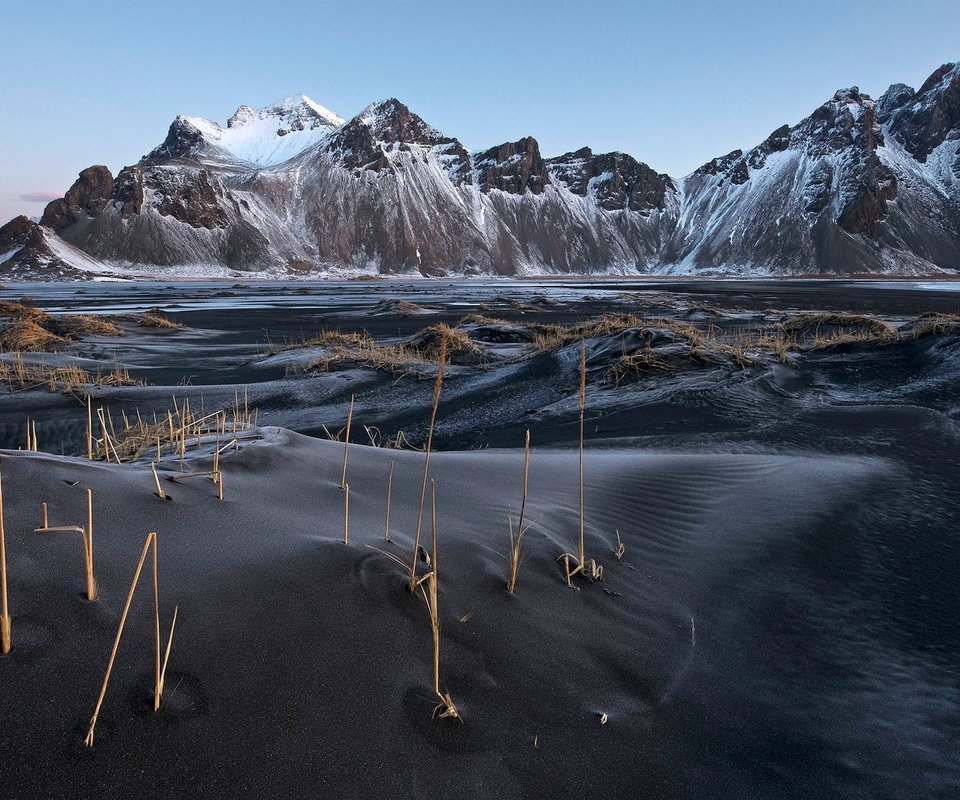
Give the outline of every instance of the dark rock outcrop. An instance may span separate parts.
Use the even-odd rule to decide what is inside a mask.
[[[22,248],[27,245],[38,240],[39,234],[39,225],[22,215],[11,220],[0,228],[0,256]]]
[[[166,137],[160,145],[143,157],[142,161],[161,161],[169,159],[181,158],[186,159],[195,155],[203,149],[205,145],[203,134],[186,117],[178,116],[170,126]]]
[[[70,188],[63,197],[52,201],[47,205],[41,218],[41,224],[59,231],[76,223],[85,217],[95,217],[102,213],[114,193],[114,177],[106,166],[98,165],[89,167],[81,171],[77,180]]]
[[[370,106],[359,115],[346,123],[333,134],[326,149],[337,157],[346,168],[379,171],[391,168],[393,162],[389,155],[393,151],[410,152],[412,146],[433,149],[441,157],[451,177],[458,185],[471,182],[469,154],[458,140],[440,133],[396,99],[389,99]]]
[[[608,211],[621,210],[639,211],[664,210],[668,190],[676,190],[669,176],[657,173],[647,165],[626,154],[618,152],[595,155],[588,146],[579,150],[546,160],[551,176],[576,195],[584,197],[591,193],[598,206]]]
[[[944,64],[930,76],[911,99],[909,105],[903,105],[890,115],[890,128],[892,133],[919,162],[925,162],[930,153],[946,141],[960,139],[960,63]]]
[[[487,193],[494,189],[511,194],[522,195],[529,191],[534,194],[540,194],[551,183],[550,174],[545,161],[541,156],[538,143],[533,137],[525,137],[515,142],[502,144],[475,155],[473,161],[473,167],[477,185],[483,192]]]

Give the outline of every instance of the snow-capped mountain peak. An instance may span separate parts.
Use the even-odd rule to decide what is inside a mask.
[[[225,128],[207,118],[179,115],[172,125],[163,144],[148,155],[145,160],[157,160],[171,158],[193,158],[218,164],[236,162],[262,168],[280,164],[317,145],[344,122],[343,118],[304,95],[295,95],[259,109],[241,105],[228,121]]]
[[[242,104],[227,122],[227,127],[231,129],[254,125],[260,122],[267,122],[269,128],[275,120],[277,125],[276,132],[281,135],[297,130],[314,129],[322,127],[333,129],[343,124],[344,119],[334,112],[317,103],[304,94],[287,97],[274,104],[256,110]]]

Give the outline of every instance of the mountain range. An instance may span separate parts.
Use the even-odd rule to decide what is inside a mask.
[[[755,148],[719,155],[681,180],[662,174],[625,152],[596,153],[588,147],[546,158],[532,136],[471,153],[458,140],[435,129],[395,98],[373,104],[349,121],[302,95],[257,110],[242,105],[223,127],[204,118],[177,116],[160,146],[114,176],[105,165],[85,168],[63,197],[50,202],[38,223],[19,216],[0,228],[0,277],[28,279],[86,278],[96,274],[302,276],[358,273],[442,275],[645,274],[744,275],[936,274],[960,269],[960,63],[938,68],[917,90],[897,83],[876,100],[854,88],[840,90],[799,124],[780,126]]]

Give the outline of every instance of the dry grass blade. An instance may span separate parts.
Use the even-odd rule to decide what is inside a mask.
[[[440,686],[440,628],[438,583],[439,579],[436,514],[436,500],[435,483],[431,479],[432,570],[423,579],[429,588],[424,589],[422,583],[420,587],[427,604],[433,640],[433,670],[434,692],[440,702],[433,712],[434,719],[453,718],[463,720],[449,693],[442,692]]]
[[[2,483],[2,474],[0,474],[0,652],[7,654],[11,652],[12,646],[12,626],[8,602],[4,516],[3,492]]]
[[[178,615],[178,606],[175,606],[172,619],[170,631],[165,651],[162,667],[160,673],[158,697],[162,697],[167,667],[169,661],[173,638]]]
[[[507,585],[507,591],[512,594],[515,590],[521,558],[521,547],[522,539],[526,530],[524,523],[525,510],[528,493],[530,446],[530,431],[527,430],[525,436],[523,481],[523,488],[519,519],[516,534],[512,528],[512,523],[510,532],[511,540],[509,559],[509,569]]]
[[[127,618],[138,583],[148,554],[152,547],[154,556],[154,574],[156,574],[156,532],[150,532],[147,536],[135,571],[121,616],[101,688],[84,743],[88,747],[92,747],[94,742],[94,733],[99,714],[104,700]],[[156,685],[155,690],[159,691],[159,685],[161,670],[159,659],[159,643],[156,647]],[[159,704],[159,696],[155,701],[155,710]],[[155,635],[159,636],[159,628],[157,624]]]
[[[154,480],[156,490],[156,494],[159,499],[166,500],[166,495],[160,483],[155,463],[151,463],[152,472]]]
[[[625,546],[621,538],[618,529],[616,532],[617,546],[614,552],[614,555],[617,560],[622,560],[625,554]]]
[[[416,591],[417,583],[416,568],[422,528],[423,516],[433,437],[437,413],[441,396],[444,377],[444,367],[446,360],[446,353],[445,340],[442,340],[438,351],[437,370],[433,392],[433,402],[426,446],[416,529],[410,566],[408,589],[411,593]]]
[[[384,531],[384,541],[390,542],[390,520],[392,496],[393,477],[395,462],[391,461],[388,474],[386,502],[385,524]]]
[[[578,558],[581,565],[585,563],[585,543],[584,539],[585,531],[584,484],[584,424],[586,401],[586,348],[585,341],[581,339],[580,348],[580,362],[579,411],[579,443],[578,460],[579,482],[579,523]]]
[[[86,525],[75,525],[49,526],[47,504],[43,503],[41,508],[42,520],[41,526],[33,529],[35,533],[79,533],[82,538],[83,547],[86,593],[88,601],[93,602],[97,597],[97,584],[95,578],[94,569],[93,532],[93,510],[92,491],[87,489],[87,516]]]
[[[344,451],[342,471],[342,477],[340,487],[343,491],[347,488],[346,480],[351,430],[354,405],[354,395],[351,395],[350,403],[346,425],[344,443]]]

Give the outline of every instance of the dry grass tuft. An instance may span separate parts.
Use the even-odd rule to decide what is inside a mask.
[[[397,313],[404,314],[416,314],[425,311],[424,307],[414,303],[402,300],[398,300],[392,307]]]
[[[339,331],[325,331],[300,343],[284,346],[284,350],[312,347],[322,348],[328,351],[325,355],[302,366],[292,367],[291,372],[328,371],[335,365],[343,362],[357,364],[394,373],[407,371],[410,366],[426,364],[425,360],[414,350],[403,344],[391,344],[379,343],[366,333],[343,333]]]
[[[159,329],[183,329],[183,325],[167,318],[159,308],[133,316],[140,327]]]
[[[42,319],[48,316],[45,312],[21,302],[17,302],[5,300],[0,300],[0,316],[10,316],[16,319],[30,318],[31,319]]]
[[[897,336],[892,330],[889,334],[880,335],[870,330],[862,329],[852,331],[840,330],[825,334],[818,333],[813,340],[806,348],[812,351],[824,350],[843,345],[891,341]]]
[[[790,316],[778,325],[785,333],[806,334],[812,332],[816,337],[819,333],[818,329],[824,327],[835,327],[845,331],[852,329],[860,336],[857,341],[865,341],[890,338],[896,335],[895,329],[884,321],[871,316],[866,315],[839,313],[804,313]]]
[[[31,306],[10,301],[0,301],[0,316],[6,324],[0,334],[0,351],[11,352],[44,352],[58,349],[69,341],[85,335],[120,336],[124,333],[120,327],[111,321],[95,315],[67,315],[53,316]]]
[[[957,333],[960,328],[960,316],[951,314],[927,313],[917,319],[913,334],[914,339],[930,335],[941,336]]]
[[[654,369],[668,372],[674,368],[672,364],[656,355],[649,343],[645,348],[622,356],[608,371],[608,379],[618,386],[627,378],[636,377],[649,370]]]
[[[482,314],[473,313],[461,318],[457,324],[458,327],[466,325],[509,325],[516,324],[504,319],[486,316]]]
[[[781,364],[790,364],[790,352],[798,350],[800,346],[796,340],[787,336],[780,330],[772,331],[761,331],[750,344],[752,348],[773,353]]]
[[[452,357],[468,354],[479,355],[484,351],[463,332],[444,323],[440,323],[418,331],[405,346],[424,360],[436,363],[442,351],[445,360],[444,363],[449,363]]]
[[[144,382],[132,377],[127,368],[117,366],[108,373],[99,372],[91,373],[77,366],[59,366],[25,361],[18,353],[11,358],[0,358],[0,382],[7,384],[10,388],[23,391],[44,387],[53,392],[60,391],[81,396],[87,394],[86,389],[91,386],[121,386],[144,385]]]
[[[125,335],[123,329],[113,322],[103,317],[92,315],[65,315],[57,317],[48,317],[47,328],[66,338],[77,338],[81,336],[88,335],[117,337]]]
[[[213,466],[210,472],[200,474],[212,476],[222,495],[222,478],[218,454],[232,446],[237,448],[239,439],[255,436],[258,412],[250,409],[245,393],[243,398],[236,396],[233,408],[198,414],[193,411],[188,400],[179,405],[174,397],[174,409],[159,417],[154,413],[152,420],[145,420],[138,412],[135,418],[124,417],[117,426],[110,411],[101,407],[96,412],[100,436],[93,438],[94,416],[90,414],[88,451],[95,459],[120,463],[138,460],[145,452],[156,450],[158,460],[164,450],[183,459],[189,446],[215,445]]]
[[[66,344],[67,340],[43,327],[32,318],[25,317],[16,319],[0,332],[0,351],[11,352],[48,352]]]

